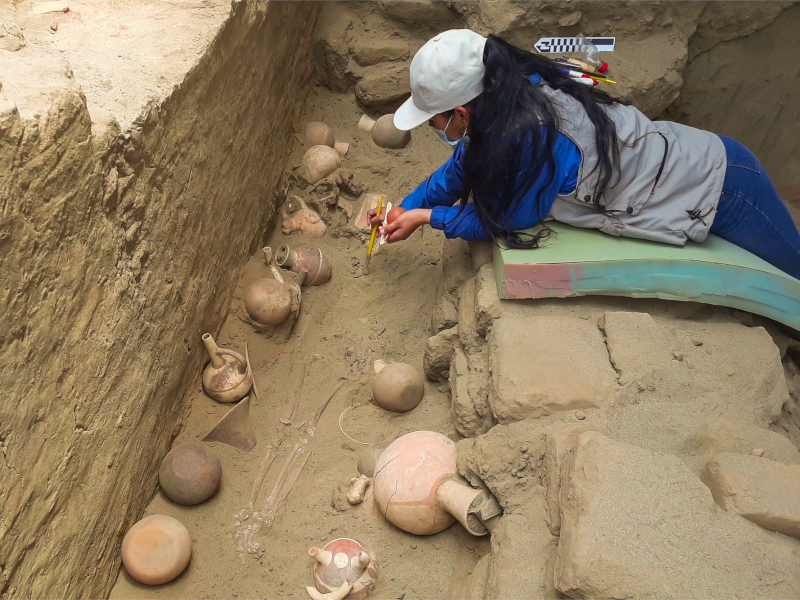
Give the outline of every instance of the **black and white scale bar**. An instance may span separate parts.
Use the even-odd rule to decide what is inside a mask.
[[[578,51],[580,46],[578,37],[546,37],[540,39],[534,46],[539,53],[566,53]],[[589,37],[588,40],[597,47],[598,51],[605,52],[610,52],[614,51],[615,45],[615,37]]]

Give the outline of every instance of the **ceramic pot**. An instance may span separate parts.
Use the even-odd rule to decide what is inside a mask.
[[[283,285],[274,279],[263,278],[251,282],[244,291],[243,299],[245,308],[249,316],[259,324],[276,326],[281,323],[289,315],[291,308],[291,298],[289,293]]]
[[[159,470],[159,484],[166,495],[174,502],[184,505],[193,505],[203,502],[215,493],[220,484],[222,473],[222,467],[220,461],[209,448],[199,443],[186,443],[175,447],[164,457]]]
[[[225,403],[235,402],[243,398],[249,391],[252,386],[252,373],[248,370],[246,360],[241,354],[229,349],[218,348],[213,338],[208,332],[201,337],[211,360],[204,370],[202,378],[204,388],[207,394],[215,400]]]
[[[331,174],[338,169],[341,164],[341,157],[339,153],[331,147],[324,145],[315,145],[308,149],[303,156],[302,161],[306,169],[310,183],[316,183]]]
[[[339,538],[328,543],[322,548],[313,547],[309,549],[308,553],[317,563],[314,568],[314,587],[320,594],[333,594],[339,590],[338,597],[350,600],[361,600],[367,597],[375,588],[379,574],[378,562],[375,554],[359,541],[347,538]],[[351,586],[345,595],[341,595],[343,586]],[[313,599],[313,594],[309,592]]]
[[[349,144],[335,141],[335,136],[332,128],[326,124],[321,122],[311,122],[307,124],[305,132],[305,142],[307,146],[323,145],[334,148],[343,158],[349,150]]]
[[[419,371],[410,365],[402,363],[391,363],[384,366],[373,379],[372,388],[373,397],[376,403],[386,410],[400,413],[407,412],[415,408],[423,398],[424,390],[422,375]]]
[[[396,128],[393,124],[393,114],[382,115],[377,121],[366,115],[362,116],[358,125],[359,129],[370,134],[374,143],[381,147],[391,149],[400,149],[405,147],[411,139],[411,135],[410,131],[403,131]]]
[[[159,585],[173,580],[184,571],[191,557],[192,543],[188,532],[184,525],[172,517],[160,515],[153,515],[144,518],[132,526],[123,539],[121,552],[123,565],[130,576],[142,583],[149,585]]]
[[[271,254],[267,259],[267,263],[273,274],[273,278],[260,278],[249,283],[246,287],[243,294],[243,302],[247,313],[257,324],[275,326],[286,320],[292,309],[292,297],[279,270],[271,263]]]
[[[442,531],[452,525],[456,519],[473,535],[484,535],[489,532],[476,514],[486,501],[486,496],[482,491],[470,487],[457,477],[455,444],[443,435],[428,431],[418,431],[400,437],[387,447],[376,464],[373,482],[374,499],[381,513],[394,525],[412,534],[429,535]]]
[[[308,272],[303,285],[310,286],[315,286],[323,284],[330,280],[332,270],[332,266],[328,258],[318,247],[304,246],[291,250],[288,245],[282,245],[278,250],[275,259],[276,264],[282,268],[298,273],[305,268]]]

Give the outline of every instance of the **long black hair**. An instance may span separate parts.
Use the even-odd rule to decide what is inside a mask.
[[[492,239],[502,239],[511,248],[535,248],[551,231],[545,226],[536,235],[520,234],[509,229],[507,215],[513,202],[528,191],[543,174],[550,183],[555,175],[554,147],[557,134],[558,116],[551,100],[539,85],[532,85],[529,78],[537,72],[549,86],[571,96],[580,102],[594,126],[598,158],[599,181],[593,197],[595,208],[602,212],[600,199],[619,164],[616,128],[602,106],[619,102],[603,91],[577,83],[553,61],[516,47],[500,38],[490,35],[485,45],[484,56],[485,72],[482,93],[467,104],[471,114],[469,133],[470,142],[464,157],[465,188],[461,198],[462,207],[471,197],[478,217]],[[530,165],[521,165],[523,150],[529,145],[531,149]],[[535,202],[541,220],[541,198]],[[545,126],[546,135],[542,135],[540,126]]]

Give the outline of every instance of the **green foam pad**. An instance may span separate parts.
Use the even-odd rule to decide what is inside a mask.
[[[800,281],[794,278],[745,250],[712,234],[705,242],[677,246],[635,239],[614,237],[595,230],[578,228],[553,222],[550,227],[555,233],[543,242],[543,247],[535,250],[512,250],[494,244],[494,268],[500,299],[521,299],[603,295],[637,297],[698,302],[735,308],[764,316],[800,331]]]

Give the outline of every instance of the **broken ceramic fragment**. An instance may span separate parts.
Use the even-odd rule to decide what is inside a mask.
[[[258,442],[249,420],[249,396],[246,397],[227,413],[201,441],[214,441],[223,443],[247,452],[251,450]]]
[[[287,201],[282,205],[281,210],[282,221],[281,230],[283,234],[287,235],[295,232],[299,232],[309,237],[318,238],[323,237],[327,230],[327,225],[319,214],[308,207],[305,201],[297,195],[291,195]]]
[[[351,478],[350,486],[347,495],[347,499],[350,504],[355,506],[364,501],[366,492],[370,482],[370,478],[363,474],[358,477]]]

